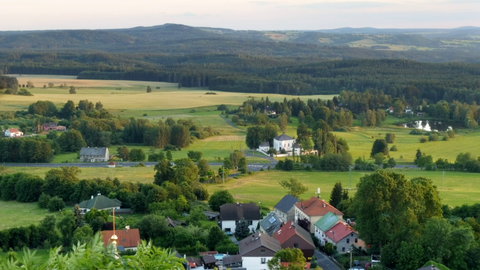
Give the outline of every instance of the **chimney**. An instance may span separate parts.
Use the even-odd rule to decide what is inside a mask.
[[[129,230],[130,228],[130,226],[128,225],[124,227],[126,228],[124,229]]]
[[[324,209],[326,206],[326,204],[324,202],[323,205]]]
[[[91,195],[91,199],[95,198],[93,197],[95,196]]]

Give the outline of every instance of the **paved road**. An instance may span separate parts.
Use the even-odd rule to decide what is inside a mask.
[[[321,267],[325,270],[342,270],[342,268],[341,268],[336,264],[326,255],[318,250],[314,250],[314,255],[317,259],[318,265]]]
[[[71,167],[78,167],[83,168],[92,167],[94,168],[107,167],[108,163],[106,162],[102,162],[98,163],[6,163],[0,164],[7,167],[42,167],[51,168],[66,167],[64,166]],[[261,169],[266,170],[270,166],[272,169],[276,164],[268,163],[255,163],[251,164],[247,164],[250,171],[260,171]],[[138,166],[138,164],[142,163],[146,166],[154,166],[159,162],[117,162],[117,167],[131,167]],[[217,162],[208,163],[212,166],[220,166],[224,163]]]

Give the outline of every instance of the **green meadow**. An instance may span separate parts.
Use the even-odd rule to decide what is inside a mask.
[[[14,201],[0,201],[0,214],[1,220],[0,227],[0,231],[2,230],[21,225],[22,226],[27,226],[33,224],[38,224],[47,214],[49,210],[39,208],[37,203],[22,203]]]

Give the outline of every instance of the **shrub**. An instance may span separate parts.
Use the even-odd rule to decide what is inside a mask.
[[[394,152],[399,150],[397,149],[396,145],[393,145],[390,149],[390,151]]]
[[[421,142],[419,143],[426,143],[427,142],[427,138],[423,137],[422,138],[421,137],[419,141]]]
[[[55,196],[51,198],[50,199],[47,206],[48,210],[51,212],[59,211],[65,208],[65,204],[62,198],[58,197],[59,196]]]
[[[38,203],[39,207],[42,208],[46,209],[48,206],[49,202],[51,198],[51,196],[47,194],[43,193],[42,193],[39,198]]]

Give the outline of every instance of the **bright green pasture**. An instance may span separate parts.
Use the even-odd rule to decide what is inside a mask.
[[[398,151],[389,153],[397,162],[413,162],[415,155],[417,149],[433,157],[434,161],[440,158],[446,158],[450,161],[453,162],[458,154],[462,152],[470,152],[474,156],[480,156],[480,132],[471,130],[459,130],[455,137],[447,141],[441,141],[421,143],[419,141],[422,136],[408,134],[412,130],[406,128],[394,126],[386,126],[388,127],[372,128],[355,127],[349,132],[335,132],[336,135],[346,139],[350,148],[350,152],[354,158],[361,157],[369,158],[372,145],[375,139],[384,138],[386,133],[395,133],[396,137],[395,142],[388,147],[396,144]]]
[[[22,203],[14,201],[0,201],[0,217],[1,221],[0,226],[0,230],[8,229],[8,228],[20,226],[26,226],[39,223],[45,216],[49,212],[45,209],[39,208],[37,203]]]
[[[217,190],[224,189],[229,190],[237,200],[259,202],[268,207],[272,207],[287,193],[277,182],[291,178],[295,178],[303,182],[308,187],[308,191],[302,195],[302,200],[315,195],[317,188],[321,188],[321,194],[322,198],[329,199],[331,190],[336,182],[341,182],[344,188],[355,188],[361,177],[369,172],[318,172],[296,171],[291,172],[275,171],[264,171],[248,176],[230,180],[225,184],[216,184],[208,185],[208,190],[212,193]],[[451,206],[456,206],[466,204],[480,203],[480,174],[476,174],[456,172],[441,172],[437,171],[401,170],[396,170],[409,178],[416,177],[425,177],[433,180],[439,191],[443,204],[447,204]],[[353,194],[354,190],[349,192]]]

